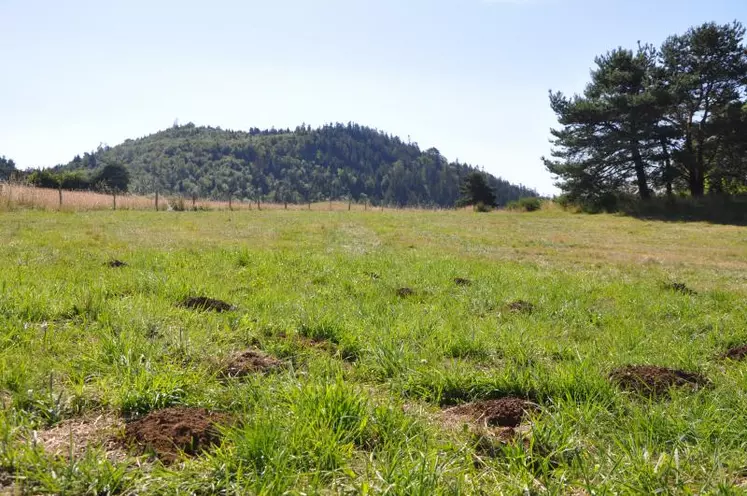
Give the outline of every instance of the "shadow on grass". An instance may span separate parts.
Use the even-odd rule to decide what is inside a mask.
[[[747,226],[747,195],[731,196],[709,195],[699,198],[683,197],[667,198],[663,197],[644,201],[620,201],[617,205],[617,212],[624,215],[647,220],[656,220],[670,222],[707,222],[715,224]]]

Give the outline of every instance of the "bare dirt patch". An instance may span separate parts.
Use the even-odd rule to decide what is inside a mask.
[[[126,459],[126,453],[121,449],[121,445],[118,439],[124,426],[123,420],[113,414],[100,414],[102,415],[66,420],[49,429],[36,432],[35,439],[44,449],[48,453],[55,456],[79,458],[85,454],[86,450],[93,448],[100,448],[104,450],[108,459],[112,461],[120,461]]]
[[[498,399],[474,402],[461,405],[444,410],[443,414],[446,419],[461,422],[467,421],[479,426],[490,427],[509,427],[514,428],[519,426],[527,415],[538,408],[535,404],[524,399],[513,397],[506,397]]]
[[[167,464],[176,461],[182,453],[189,456],[194,456],[220,443],[220,436],[217,426],[230,423],[229,416],[199,408],[174,407],[155,411],[140,419],[127,424],[125,430],[125,437],[128,444],[133,445],[145,453],[152,453]]]
[[[665,285],[665,288],[672,291],[685,295],[693,296],[698,294],[697,292],[689,288],[686,284],[679,282],[674,282]]]
[[[397,295],[398,296],[403,298],[411,296],[415,294],[414,290],[408,287],[404,287],[397,289],[396,293]]]
[[[221,300],[200,296],[195,297],[187,297],[179,303],[179,306],[193,310],[204,311],[226,312],[236,309],[230,304]]]
[[[538,410],[538,405],[524,399],[515,397],[505,397],[500,399],[475,402],[461,405],[443,410],[441,416],[444,425],[454,430],[466,427],[473,437],[475,452],[475,461],[478,465],[482,465],[481,457],[499,457],[503,446],[516,443],[522,443],[528,446],[531,426],[525,421],[530,413]]]
[[[622,389],[650,395],[664,395],[673,387],[688,387],[696,390],[707,385],[709,381],[700,374],[662,367],[646,365],[629,365],[615,370],[609,375],[610,380]]]
[[[506,306],[509,311],[515,313],[521,313],[528,314],[532,313],[535,309],[535,305],[533,303],[523,300],[517,300],[507,304]]]
[[[243,377],[254,374],[274,372],[284,367],[284,363],[277,359],[261,352],[261,351],[249,349],[235,354],[229,359],[221,373],[226,377]]]
[[[472,285],[472,281],[468,279],[459,277],[458,277],[454,279],[454,283],[458,286],[470,286]]]
[[[119,268],[128,267],[128,263],[115,259],[108,261],[105,265],[110,268]]]
[[[737,361],[744,360],[747,356],[747,345],[740,346],[734,347],[725,352],[722,356],[722,358],[729,359]]]

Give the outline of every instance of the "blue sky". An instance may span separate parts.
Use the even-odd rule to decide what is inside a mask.
[[[112,145],[171,126],[175,121],[235,129],[354,121],[418,142],[424,149],[435,145],[446,157],[484,166],[488,172],[553,194],[552,180],[539,159],[549,153],[549,129],[556,124],[546,96],[549,89],[572,93],[582,90],[595,56],[617,46],[633,47],[638,40],[659,44],[665,37],[706,21],[747,20],[747,0],[216,0],[210,2],[185,0],[68,1],[0,0],[0,154],[15,160],[20,168],[55,165],[104,143]]]

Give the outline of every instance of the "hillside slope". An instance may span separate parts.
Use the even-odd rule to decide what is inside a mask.
[[[131,192],[152,193],[157,189],[163,193],[218,198],[231,197],[248,200],[260,197],[266,201],[301,202],[348,198],[397,205],[453,206],[458,197],[461,178],[474,168],[464,164],[449,162],[434,148],[422,152],[419,147],[373,129],[353,124],[335,124],[316,129],[301,125],[294,130],[234,131],[188,124],[174,127],[139,139],[126,141],[114,147],[101,147],[95,152],[78,156],[62,169],[94,171],[105,163],[120,162],[128,167],[131,177]],[[535,196],[535,191],[489,176],[499,205],[526,196]]]

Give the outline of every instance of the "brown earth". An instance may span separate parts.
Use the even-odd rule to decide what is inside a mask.
[[[744,345],[736,347],[730,349],[723,354],[722,357],[733,360],[742,360],[747,358],[747,345]]]
[[[473,283],[472,282],[471,280],[464,278],[458,277],[454,279],[454,283],[459,286],[469,286]]]
[[[206,311],[208,310],[218,312],[224,312],[234,310],[233,306],[226,302],[221,300],[200,296],[198,297],[190,297],[186,298],[179,303],[179,306],[190,309],[201,311]]]
[[[129,265],[128,264],[122,261],[114,259],[107,262],[105,265],[111,268],[117,268],[126,267]]]
[[[531,313],[535,310],[535,305],[529,302],[522,300],[517,300],[507,304],[507,308],[512,312],[519,313]]]
[[[242,377],[257,373],[268,373],[278,370],[284,366],[284,363],[277,359],[259,351],[250,349],[238,353],[232,356],[222,371],[223,375],[227,377]]]
[[[694,389],[704,386],[709,382],[706,378],[698,374],[679,370],[647,365],[630,365],[614,370],[610,375],[610,380],[623,389],[651,395],[659,395],[666,394],[671,387],[690,387]]]
[[[402,287],[402,288],[397,289],[396,294],[400,297],[406,297],[414,295],[415,291],[410,288],[406,287]]]
[[[125,437],[128,444],[135,446],[143,452],[152,452],[165,463],[170,463],[176,461],[182,453],[191,456],[195,455],[218,444],[220,440],[219,432],[216,426],[230,423],[229,417],[224,414],[210,412],[201,408],[174,407],[155,411],[140,419],[127,424],[125,430]]]
[[[527,414],[537,409],[536,405],[524,399],[513,397],[506,397],[494,400],[488,400],[464,404],[444,410],[443,413],[446,418],[460,421],[469,420],[476,424],[488,427],[509,427],[514,428],[519,426]]]

